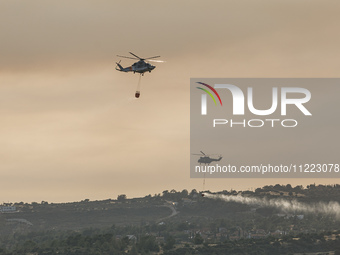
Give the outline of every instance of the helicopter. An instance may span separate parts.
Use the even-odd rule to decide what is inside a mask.
[[[164,62],[160,60],[152,60],[161,56],[157,56],[146,58],[142,58],[138,56],[131,52],[129,52],[130,54],[134,56],[135,57],[131,57],[116,55],[119,57],[138,60],[140,61],[136,62],[130,66],[125,68],[120,65],[120,61],[115,63],[117,64],[116,70],[123,72],[128,72],[139,73],[143,76],[145,72],[150,72],[155,69],[155,66],[154,66],[149,63],[145,62],[145,60],[149,61],[158,62]]]
[[[201,151],[200,150],[201,154],[191,154],[194,155],[202,156],[198,159],[198,163],[203,164],[209,165],[211,162],[216,161],[220,161],[222,158],[221,154],[218,159],[210,158],[210,156],[205,154],[205,153]]]
[[[202,153],[200,154],[191,154],[194,155],[202,156],[198,159],[198,163],[207,165],[210,165],[211,162],[215,161],[219,161],[223,158],[222,157],[220,154],[218,159],[211,158],[208,154],[207,156],[203,151],[199,151]],[[204,172],[203,183],[203,190],[205,190],[205,174]],[[201,193],[202,198],[203,197],[205,196],[204,193]]]

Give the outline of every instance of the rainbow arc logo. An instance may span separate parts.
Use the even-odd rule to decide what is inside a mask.
[[[197,82],[197,83],[207,87],[208,88],[216,95],[219,100],[219,101],[222,107],[222,102],[220,97],[216,90],[211,86],[207,84],[201,82]],[[214,97],[210,91],[206,89],[199,87],[196,88],[199,89],[200,89],[206,92],[213,100],[215,104],[216,106],[217,104],[217,103]]]

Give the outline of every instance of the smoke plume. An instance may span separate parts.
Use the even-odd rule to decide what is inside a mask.
[[[240,195],[234,196],[228,195],[214,194],[204,193],[204,196],[209,198],[216,199],[220,199],[227,202],[235,202],[249,205],[253,206],[270,207],[279,209],[286,213],[290,213],[288,212],[294,213],[298,212],[303,213],[322,214],[335,216],[336,218],[340,220],[340,204],[337,202],[331,201],[327,203],[323,202],[313,203],[309,204],[296,201],[298,200],[274,199],[263,198],[249,197],[244,197]]]

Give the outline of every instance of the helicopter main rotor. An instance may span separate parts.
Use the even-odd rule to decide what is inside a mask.
[[[131,57],[116,55],[119,57],[130,59],[139,60],[144,61],[145,60],[157,62],[163,62],[165,61],[158,60],[154,60],[152,59],[157,58],[161,56],[155,56],[146,58],[142,58],[131,52],[128,52],[136,58]]]
[[[205,152],[201,151],[200,150],[201,154],[191,154],[194,155],[203,157],[210,158],[210,156],[215,156],[222,157],[222,155],[220,154],[208,154],[210,155],[203,153]]]

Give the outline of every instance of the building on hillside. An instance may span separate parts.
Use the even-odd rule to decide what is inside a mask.
[[[0,206],[0,211],[1,213],[5,213],[16,212],[17,211],[15,206]]]

